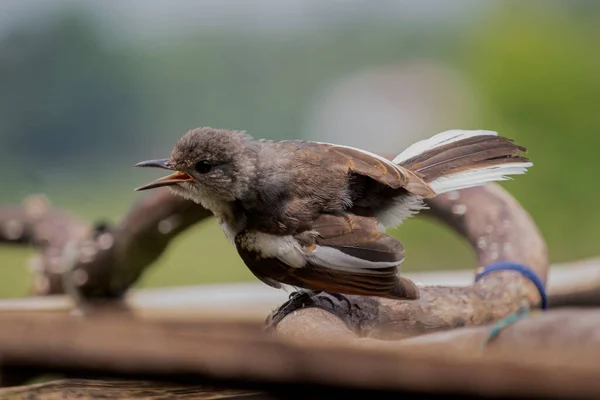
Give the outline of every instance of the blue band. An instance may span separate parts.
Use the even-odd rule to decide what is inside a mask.
[[[548,300],[544,284],[540,278],[529,268],[524,265],[508,261],[503,261],[492,264],[488,266],[479,274],[475,278],[475,283],[484,276],[492,272],[508,270],[520,272],[524,276],[534,283],[540,293],[541,299],[541,309],[548,309]]]

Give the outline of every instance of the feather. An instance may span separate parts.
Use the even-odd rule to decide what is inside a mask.
[[[436,147],[442,146],[448,144],[461,140],[476,136],[497,136],[497,132],[486,130],[449,130],[435,135],[427,139],[419,141],[410,146],[392,160],[397,164],[401,164],[410,159]]]
[[[338,213],[336,214],[324,214],[315,220],[311,229],[317,234],[314,239],[315,249],[306,256],[308,262],[328,268],[353,271],[370,272],[374,273],[383,268],[400,265],[404,258],[404,249],[400,242],[394,238],[380,231],[378,219],[353,215],[348,213]]]
[[[527,149],[513,143],[512,140],[498,136],[496,132],[483,130],[471,131],[452,130],[441,133],[430,138],[416,143],[397,156],[394,161],[423,177],[424,181],[434,190],[436,195],[451,191],[482,185],[494,181],[508,180],[510,175],[524,174],[533,164],[526,158],[520,155]]]
[[[393,298],[418,298],[418,288],[409,280],[398,277],[398,267],[404,259],[404,252],[401,243],[394,238],[380,231],[378,221],[374,218],[363,217],[345,213],[319,215],[309,230],[294,236],[279,236],[250,231],[243,232],[236,237],[236,246],[241,257],[255,276],[272,287],[283,284],[312,289],[349,294],[369,295]],[[300,254],[304,258],[300,264],[297,259]]]

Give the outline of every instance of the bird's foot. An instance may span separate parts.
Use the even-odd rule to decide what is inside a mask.
[[[349,328],[360,335],[374,324],[377,318],[379,310],[379,301],[375,298],[366,296],[346,295],[338,293],[320,292],[302,289],[290,294],[289,300],[269,315],[266,321],[266,330],[269,332],[274,332],[277,326],[284,318],[298,310],[306,308],[320,308],[336,316],[346,323]]]

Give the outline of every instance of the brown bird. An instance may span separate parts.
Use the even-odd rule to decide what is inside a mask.
[[[178,141],[169,158],[138,163],[138,167],[155,167],[176,171],[169,175],[136,189],[140,191],[167,185],[176,194],[192,200],[211,210],[218,219],[227,237],[234,243],[241,258],[256,277],[268,285],[279,289],[284,284],[318,291],[375,296],[397,299],[414,299],[419,297],[418,289],[413,282],[398,275],[398,268],[404,258],[404,249],[399,241],[384,233],[385,229],[397,226],[405,219],[424,208],[423,200],[447,192],[507,179],[507,175],[523,174],[533,164],[520,154],[526,149],[491,131],[450,130],[413,144],[391,161],[370,152],[346,146],[308,141],[281,141],[255,140],[244,132],[203,127],[189,131]]]

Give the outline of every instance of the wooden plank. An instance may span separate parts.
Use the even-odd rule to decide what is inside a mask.
[[[184,386],[171,383],[165,383],[148,381],[126,380],[113,380],[109,381],[99,380],[66,379],[49,382],[11,388],[0,389],[0,399],[7,400],[93,400],[98,399],[109,400],[113,399],[128,400],[137,400],[141,399],[152,400],[164,399],[175,400],[216,400],[220,399],[235,400],[256,400],[267,399],[266,395],[258,394],[254,391],[214,388],[197,385]]]
[[[382,390],[399,393],[414,392],[418,393],[499,396],[536,396],[542,398],[586,399],[600,397],[600,382],[597,378],[597,361],[600,357],[598,336],[579,343],[584,352],[573,352],[573,347],[563,350],[556,346],[528,349],[532,341],[521,341],[519,335],[512,339],[511,352],[487,350],[481,341],[480,351],[444,351],[443,342],[428,352],[427,346],[410,347],[402,344],[406,341],[381,341],[373,339],[347,340],[354,335],[343,326],[339,327],[339,334],[320,339],[317,332],[309,340],[293,341],[290,336],[276,337],[267,335],[259,325],[203,321],[197,322],[159,322],[113,316],[82,318],[48,315],[31,318],[25,315],[1,315],[0,320],[0,358],[5,371],[25,369],[82,376],[110,377],[177,382],[181,384],[206,384],[235,388],[293,390],[306,386],[352,390]],[[484,339],[489,330],[481,327],[474,337],[463,327],[463,342]],[[592,321],[591,315],[574,315],[571,321],[582,319]],[[513,325],[516,329],[524,321]]]

